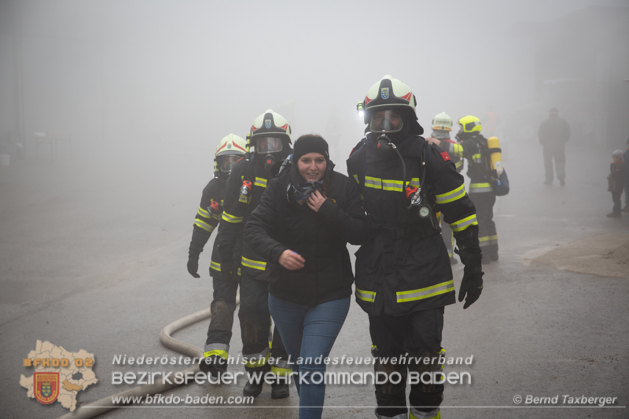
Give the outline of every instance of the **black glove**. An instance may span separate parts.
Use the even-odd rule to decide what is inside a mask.
[[[190,254],[189,257],[187,264],[187,269],[190,274],[195,278],[200,278],[200,275],[196,272],[198,272],[198,263],[199,255],[197,254]]]
[[[462,302],[465,297],[464,309],[468,308],[471,305],[480,297],[483,287],[483,274],[481,264],[482,258],[480,248],[458,248],[454,250],[460,257],[463,264],[465,265],[464,270],[464,274],[460,288],[458,301]]]

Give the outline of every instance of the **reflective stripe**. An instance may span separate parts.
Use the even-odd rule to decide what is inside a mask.
[[[481,154],[477,153],[472,155],[472,158],[475,163],[482,163]]]
[[[219,272],[221,271],[221,264],[216,262],[212,261],[210,265],[210,269],[213,269]]]
[[[360,299],[364,301],[370,302],[374,302],[375,301],[376,293],[371,291],[361,290],[357,288],[356,289],[356,296]]]
[[[206,344],[204,348],[204,358],[207,358],[213,355],[219,356],[227,360],[228,358],[229,345],[220,343],[212,343],[210,344]]]
[[[460,184],[462,185],[457,188],[444,194],[436,194],[436,204],[442,204],[448,203],[463,198],[465,195],[465,191],[464,184]]]
[[[265,188],[267,187],[267,179],[256,177],[255,180],[254,185],[257,186]]]
[[[239,217],[231,215],[224,211],[223,211],[222,215],[222,219],[227,222],[232,223],[240,223],[243,221],[244,217]]]
[[[216,349],[218,350],[213,350],[204,352],[204,358],[208,358],[211,356],[218,356],[225,359],[226,360],[228,360],[228,352],[221,350]]]
[[[448,153],[456,157],[461,158],[463,157],[463,148],[460,144],[448,143],[449,147],[448,148]]]
[[[243,354],[243,358],[245,358],[245,367],[254,368],[265,366],[270,355],[270,348],[266,348],[262,352],[255,354],[246,354],[248,355]]]
[[[453,280],[452,280],[421,289],[398,292],[396,294],[398,303],[412,301],[420,300],[428,298],[449,292],[454,292]]]
[[[353,177],[358,185],[359,183],[360,185],[360,182],[357,174],[354,174]]]
[[[376,189],[382,189],[382,182],[380,178],[376,178],[368,176],[365,176],[365,185],[366,187],[370,187]]]
[[[194,224],[195,225],[202,229],[211,233],[215,227],[197,218],[196,217]]]
[[[410,183],[408,184],[411,186],[413,186],[419,188],[420,185],[419,178],[412,178]]]
[[[376,417],[379,419],[407,419],[407,414],[405,413],[399,414],[392,417],[388,416],[383,416],[376,413]]]
[[[411,406],[410,408],[409,415],[409,419],[441,419],[440,413],[440,409],[439,408],[432,410],[428,412],[425,412],[418,410]]]
[[[264,271],[266,268],[267,263],[263,261],[259,261],[253,260],[246,258],[243,255],[242,260],[242,265],[246,267],[247,267]]]
[[[382,188],[383,190],[394,191],[399,191],[399,192],[403,191],[403,181],[384,179],[382,181]]]
[[[292,372],[292,369],[288,368],[283,368],[275,366],[272,366],[271,369],[271,373],[281,377],[286,376],[290,376]]]
[[[243,203],[248,204],[251,202],[251,196],[246,196],[241,194],[240,196],[239,194],[239,202]]]
[[[493,192],[490,184],[488,183],[471,183],[470,186],[470,193]]]
[[[478,225],[476,214],[467,217],[450,224],[451,229],[455,232],[463,231],[464,230],[471,225]]]
[[[497,242],[497,235],[492,235],[494,236],[487,236],[479,237],[479,243],[481,247],[488,246],[494,244],[494,242]]]
[[[458,169],[462,167],[463,166],[463,162],[464,161],[460,160],[456,162],[455,165],[456,169]]]
[[[211,218],[211,216],[208,211],[200,207],[199,206],[198,213],[199,215],[205,218]]]

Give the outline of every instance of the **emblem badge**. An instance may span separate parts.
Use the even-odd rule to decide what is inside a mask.
[[[60,374],[57,372],[40,372],[38,373],[34,373],[34,392],[36,400],[43,404],[50,404],[56,401],[59,395],[60,381]]]
[[[271,127],[271,121],[270,119],[266,119],[265,122],[265,128],[270,129]]]
[[[382,99],[386,99],[385,100],[389,98],[389,88],[382,88],[381,91],[381,95]]]

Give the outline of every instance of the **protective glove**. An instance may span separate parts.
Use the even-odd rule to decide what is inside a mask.
[[[200,278],[200,275],[196,272],[198,272],[198,263],[199,255],[190,254],[189,257],[187,264],[187,269],[190,274],[195,278]]]
[[[458,301],[461,302],[465,299],[464,309],[468,308],[471,305],[480,297],[483,287],[483,274],[481,264],[482,258],[480,248],[458,248],[454,250],[460,257],[463,264],[465,265],[464,270],[464,275],[460,287]]]

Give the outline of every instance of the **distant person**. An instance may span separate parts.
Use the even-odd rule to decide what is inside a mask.
[[[625,169],[625,206],[622,210],[622,212],[629,212],[629,169]],[[629,167],[629,140],[627,140],[627,148],[624,155],[625,167]]]
[[[304,135],[295,142],[294,153],[278,176],[269,181],[267,188],[245,226],[244,241],[258,254],[275,266],[270,272],[268,306],[288,353],[295,363],[293,369],[298,375],[295,382],[300,398],[299,419],[321,418],[325,399],[325,383],[314,378],[319,374],[324,377],[327,363],[316,361],[327,358],[348,314],[354,279],[346,243],[361,244],[368,238],[369,231],[367,219],[355,181],[333,170],[334,165],[329,159],[328,143],[319,135]]]
[[[543,152],[545,168],[545,185],[552,185],[553,181],[553,158],[554,160],[556,173],[561,185],[565,187],[565,143],[569,140],[570,134],[570,127],[566,120],[558,116],[558,110],[552,107],[549,111],[549,118],[541,123],[538,132],[539,141],[543,148]]]
[[[625,183],[625,179],[627,170],[627,166],[623,161],[623,150],[615,150],[612,155],[613,160],[610,166],[610,173],[607,177],[608,181],[608,191],[612,192],[612,197],[614,204],[613,211],[606,216],[612,218],[617,218],[621,217],[621,197]]]

